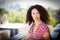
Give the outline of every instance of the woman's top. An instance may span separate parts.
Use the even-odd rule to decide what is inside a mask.
[[[47,32],[51,33],[50,32],[48,26],[44,23],[40,23],[42,24],[38,24],[40,25],[38,26],[36,31],[33,35],[34,24],[32,25],[29,31],[30,36],[30,40],[44,40],[44,39],[43,35]]]

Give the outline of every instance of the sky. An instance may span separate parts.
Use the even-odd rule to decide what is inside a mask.
[[[32,5],[38,4],[44,6],[46,8],[51,7],[49,8],[55,9],[59,9],[60,7],[60,0],[0,0],[0,8],[4,8],[8,10],[16,10],[20,8],[24,8],[27,9]]]

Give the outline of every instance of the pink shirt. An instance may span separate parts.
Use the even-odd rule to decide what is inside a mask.
[[[44,39],[43,36],[45,32],[49,32],[50,33],[49,29],[45,23],[41,23],[40,25],[39,23],[39,26],[34,34],[33,33],[34,26],[33,24],[29,31],[30,36],[30,40],[43,40]]]

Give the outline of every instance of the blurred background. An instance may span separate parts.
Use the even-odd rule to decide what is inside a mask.
[[[55,23],[55,21],[54,19],[51,15],[53,15],[53,14],[59,9],[60,5],[59,1],[60,2],[59,0],[0,0],[0,8],[4,8],[6,11],[6,15],[4,12],[4,18],[10,23],[25,23],[26,17],[26,13],[29,7],[32,5],[38,4],[44,6],[48,11],[50,16],[51,16],[50,19],[54,21],[53,21],[49,22],[54,25]]]
[[[55,15],[55,12],[59,9],[60,5],[59,1],[60,2],[59,0],[0,0],[0,8],[4,8],[6,12],[5,11],[4,16],[5,20],[6,20],[10,23],[25,23],[26,17],[26,13],[29,7],[32,5],[38,4],[44,6],[47,10],[48,11],[50,16],[50,21],[52,22],[50,22],[53,26],[55,23],[55,21],[53,17],[52,16],[54,13]],[[6,14],[5,15],[5,13],[6,13]]]
[[[0,28],[7,28],[7,29],[10,28],[10,29],[21,29],[19,31],[20,34],[22,31],[27,32],[25,30],[27,30],[28,27],[26,27],[26,26],[28,26],[25,22],[26,22],[26,14],[29,7],[32,5],[38,4],[41,5],[46,8],[50,16],[49,20],[50,19],[50,21],[48,26],[49,26],[50,30],[53,30],[54,25],[56,24],[57,21],[55,19],[53,16],[59,10],[60,7],[60,0],[0,0],[0,19],[3,18],[2,22],[0,22]],[[22,30],[22,28],[24,29]],[[2,12],[1,12],[2,11]],[[23,26],[23,27],[22,26]],[[24,27],[25,26],[25,27]],[[9,31],[10,31],[10,30]]]

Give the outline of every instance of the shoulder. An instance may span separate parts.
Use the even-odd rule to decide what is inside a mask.
[[[43,33],[47,32],[51,32],[50,31],[48,27],[47,24],[43,23],[42,23],[39,28],[40,29],[41,29]]]
[[[59,30],[60,28],[60,23],[56,25],[54,29],[55,30]]]
[[[60,23],[55,26],[56,27],[60,27]]]
[[[40,25],[42,28],[48,28],[47,24],[43,23]]]
[[[46,25],[48,24],[42,23],[39,28],[43,29],[44,30],[49,30],[48,26]]]
[[[60,23],[56,25],[54,29],[59,28],[60,28]]]

